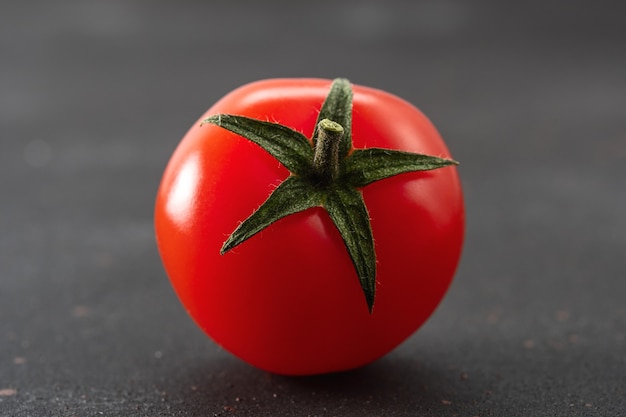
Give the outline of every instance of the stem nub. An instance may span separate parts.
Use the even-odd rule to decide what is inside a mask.
[[[328,119],[322,119],[318,125],[318,135],[314,152],[313,168],[318,177],[323,180],[330,182],[334,181],[339,176],[339,144],[344,133],[344,129],[340,124]]]

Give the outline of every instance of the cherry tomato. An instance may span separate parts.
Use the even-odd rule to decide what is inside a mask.
[[[459,262],[464,234],[464,209],[460,180],[455,166],[396,175],[357,188],[367,209],[376,258],[375,297],[368,306],[344,239],[326,209],[318,205],[281,218],[222,255],[221,248],[234,230],[269,198],[270,194],[293,173],[259,145],[215,124],[201,123],[211,116],[224,114],[237,115],[283,125],[312,139],[321,109],[331,87],[331,80],[311,79],[274,79],[252,83],[234,90],[211,107],[185,135],[167,165],[156,199],[155,222],[157,242],[163,264],[179,299],[195,322],[220,346],[254,366],[275,373],[289,375],[319,374],[356,368],[382,357],[414,333],[431,315],[447,291]],[[449,151],[434,126],[417,108],[397,96],[375,89],[352,84],[351,151],[378,148],[450,158]]]

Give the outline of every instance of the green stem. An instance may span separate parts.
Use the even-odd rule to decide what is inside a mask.
[[[245,241],[284,217],[314,207],[324,208],[339,231],[359,279],[370,313],[373,307],[376,288],[376,255],[368,211],[360,189],[374,182],[405,173],[430,170],[459,164],[451,159],[390,149],[352,147],[352,92],[350,82],[344,79],[335,79],[319,113],[316,126],[311,140],[299,132],[287,126],[237,115],[218,114],[209,117],[202,122],[216,125],[241,136],[258,145],[275,158],[290,171],[291,175],[276,188],[262,205],[240,224],[228,238],[221,249],[222,254]]]
[[[340,124],[328,119],[322,119],[318,125],[318,135],[315,146],[313,164],[314,171],[319,179],[328,182],[332,182],[338,178],[339,174],[339,146],[344,133],[344,129]]]

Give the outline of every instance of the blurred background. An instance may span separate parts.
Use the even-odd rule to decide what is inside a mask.
[[[0,14],[0,414],[14,416],[65,415],[460,415],[619,415],[626,407],[626,325],[624,263],[626,248],[626,33],[623,1],[544,1],[504,2],[485,0],[260,2],[244,1],[9,1],[3,1]],[[248,367],[213,345],[187,317],[170,288],[156,251],[152,223],[153,202],[163,169],[183,134],[210,105],[234,88],[251,81],[277,77],[341,77],[399,95],[419,107],[438,127],[460,167],[467,203],[467,241],[461,265],[448,296],[424,328],[387,358],[354,373],[295,380],[269,375]]]

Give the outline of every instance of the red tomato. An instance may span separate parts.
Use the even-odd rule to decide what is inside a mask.
[[[260,147],[239,136],[217,126],[197,123],[190,129],[177,148],[167,166],[157,196],[155,214],[156,237],[162,261],[176,293],[192,318],[216,343],[248,363],[271,372],[289,375],[317,374],[351,369],[374,361],[392,350],[421,326],[433,312],[448,289],[459,260],[464,232],[464,210],[461,186],[456,167],[401,174],[366,186],[361,191],[370,216],[377,263],[375,307],[370,314],[363,300],[363,292],[339,232],[324,209],[316,207],[285,217],[222,256],[219,249],[232,231],[268,198],[269,194],[291,173]],[[355,149],[377,147],[447,157],[451,156],[434,126],[418,109],[398,97],[376,89],[353,85],[352,145]],[[201,119],[217,114],[232,114],[279,123],[311,137],[321,107],[332,81],[316,79],[276,79],[252,83],[235,90],[211,107]]]

